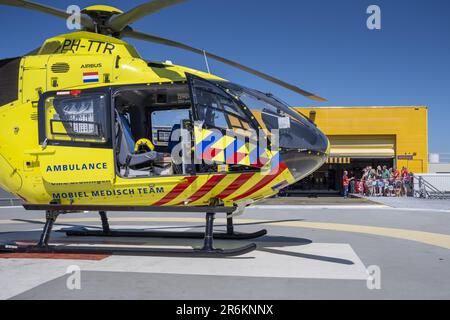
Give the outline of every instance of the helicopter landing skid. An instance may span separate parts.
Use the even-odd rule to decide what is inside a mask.
[[[208,257],[215,258],[239,256],[253,251],[257,248],[255,244],[249,244],[238,248],[228,249],[215,249],[209,250],[204,248],[194,249],[151,248],[138,248],[132,247],[128,248],[124,247],[78,246],[50,245],[41,247],[36,245],[21,245],[14,242],[10,243],[0,243],[0,259],[2,253],[32,253],[55,254],[86,254],[109,255],[136,256],[153,256],[176,257]]]
[[[160,256],[183,257],[225,257],[238,256],[252,251],[256,249],[256,244],[252,243],[241,247],[229,249],[224,249],[214,248],[213,243],[213,239],[214,235],[213,230],[214,219],[215,213],[206,213],[206,223],[203,247],[190,249],[167,248],[129,247],[119,246],[115,247],[109,246],[103,246],[53,245],[49,244],[50,233],[57,218],[60,213],[52,211],[46,211],[46,222],[39,241],[36,245],[26,245],[14,242],[8,242],[0,243],[0,253],[30,253],[63,254],[94,254],[117,255],[140,256]]]
[[[58,231],[63,232],[68,236],[82,236],[105,237],[135,237],[162,238],[195,239],[200,239],[205,237],[205,232],[183,232],[163,231],[157,230],[153,231],[147,230],[124,230],[116,229],[114,230],[110,229],[108,218],[105,211],[101,211],[99,212],[102,223],[102,230],[95,230],[84,227],[79,227],[65,228]],[[267,230],[264,229],[251,233],[234,232],[233,217],[227,217],[227,232],[217,232],[213,233],[213,239],[234,240],[245,240],[257,238],[267,234]]]

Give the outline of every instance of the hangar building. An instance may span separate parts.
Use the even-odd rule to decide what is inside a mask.
[[[354,173],[357,179],[361,176],[361,170],[368,165],[375,167],[379,165],[386,165],[390,167],[396,167],[400,170],[404,166],[414,173],[428,173],[428,111],[426,106],[396,106],[382,107],[374,106],[372,107],[300,107],[295,109],[315,123],[328,137],[331,143],[331,155],[329,161],[315,173],[295,186],[295,190],[314,190],[326,192],[340,191],[342,174],[344,170]]]

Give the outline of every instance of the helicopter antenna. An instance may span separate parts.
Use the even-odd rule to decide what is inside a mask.
[[[203,49],[203,53],[206,66],[207,70],[207,71],[210,75],[211,73],[209,65],[208,60],[206,53],[205,49],[204,51]]]

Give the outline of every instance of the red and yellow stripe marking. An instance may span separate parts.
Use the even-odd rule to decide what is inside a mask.
[[[188,181],[185,181],[178,184],[166,195],[161,199],[152,205],[157,206],[162,206],[168,203],[173,200],[177,197],[184,191],[196,180],[198,176],[189,176],[184,178],[184,179]]]
[[[259,173],[244,173],[240,174],[227,185],[216,195],[211,196],[223,200],[235,194],[238,194],[231,200],[236,201],[248,198],[262,189],[267,186],[283,173],[287,168],[284,162],[282,162],[274,168],[273,167],[271,174],[263,176]],[[200,176],[190,176],[183,178],[187,181],[180,182],[167,194],[164,197],[152,205],[159,206],[167,205],[173,201],[175,202],[173,205],[183,205],[187,199],[189,204],[200,201],[225,179],[230,174],[213,174],[208,179],[199,189],[195,190],[191,193],[188,188],[192,187],[193,182]],[[255,180],[248,190],[242,193],[238,193],[241,188],[248,188],[249,183],[247,182]],[[175,200],[182,195],[183,195],[183,199]],[[187,194],[192,194],[189,196],[183,194],[185,190]]]
[[[266,186],[276,178],[283,172],[287,169],[287,167],[284,162],[281,162],[272,172],[270,175],[265,176],[254,186],[247,191],[232,199],[235,200],[233,201],[244,199],[242,198],[247,198],[251,195],[255,193]]]
[[[219,183],[227,176],[225,175],[213,175],[202,187],[191,196],[188,199],[190,204],[191,203],[201,199],[204,196],[208,193]],[[181,205],[185,202],[184,201],[180,201],[182,202],[177,203],[177,205]]]
[[[241,174],[216,197],[220,199],[224,199],[226,198],[235,192],[241,187],[250,179],[256,174],[254,173],[245,173]]]

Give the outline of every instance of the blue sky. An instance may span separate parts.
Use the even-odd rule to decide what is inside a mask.
[[[299,106],[422,105],[429,106],[429,152],[450,152],[450,130],[448,122],[450,115],[450,0],[341,0],[277,0],[192,0],[183,4],[167,9],[133,24],[134,29],[155,34],[202,48],[268,73],[327,98],[328,102],[318,103],[244,73],[210,60],[211,72],[230,80],[276,94],[292,105]],[[41,45],[46,38],[66,32],[64,20],[27,10],[0,6],[0,20],[1,58],[21,55]],[[171,60],[175,63],[205,70],[205,65],[201,56],[166,47],[132,40],[142,56],[152,60]],[[368,30],[366,26],[366,8],[372,4],[380,5],[382,17],[382,30]],[[39,2],[61,8],[75,3],[82,7],[103,2],[86,0],[34,0]],[[123,1],[109,0],[102,3],[115,6],[125,10],[144,2],[133,0]]]

